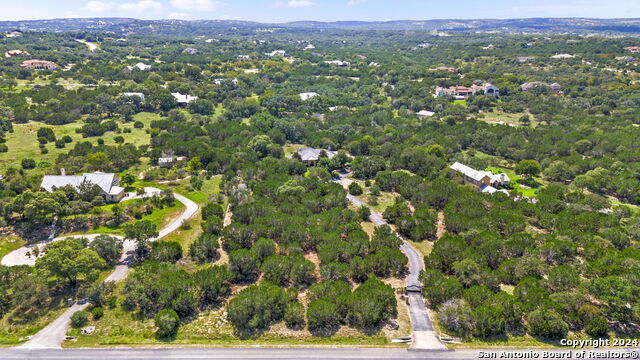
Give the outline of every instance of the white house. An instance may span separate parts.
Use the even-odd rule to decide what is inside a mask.
[[[131,66],[124,66],[126,67],[122,70],[125,72],[130,72],[137,69],[137,70],[144,71],[151,69],[151,66],[141,62]]]
[[[93,184],[98,186],[101,190],[102,194],[101,194],[105,201],[112,203],[117,202],[123,199],[125,195],[124,188],[119,186],[119,180],[115,174],[111,173],[103,173],[99,172],[91,173],[86,173],[82,175],[72,176],[66,176],[64,170],[62,170],[62,175],[45,175],[42,180],[40,187],[48,192],[52,192],[64,186],[71,186],[77,189],[84,185],[89,185]]]
[[[457,162],[450,166],[450,168],[462,174],[466,183],[471,184],[479,188],[483,192],[490,193],[492,194],[498,191],[497,187],[510,184],[510,179],[506,173],[494,174],[490,171],[479,171],[458,162]],[[508,193],[504,188],[502,192]]]
[[[307,92],[305,93],[300,93],[299,95],[302,101],[305,101],[314,97],[319,96],[319,94],[315,92]]]
[[[287,54],[285,50],[275,50],[269,53],[266,53],[264,54],[271,57],[278,56],[286,57],[286,53]]]
[[[328,61],[324,61],[325,64],[334,65],[341,67],[348,67],[352,64],[350,62],[338,60],[330,60]]]
[[[179,105],[180,104],[187,104],[198,99],[198,97],[197,96],[193,96],[186,94],[182,94],[178,92],[174,93],[170,94],[175,98]]]
[[[426,118],[431,117],[436,113],[431,111],[426,110],[422,110],[417,112],[416,111],[416,115],[420,118],[422,119]]]
[[[569,54],[557,54],[550,57],[553,59],[566,59],[573,58],[576,56]]]

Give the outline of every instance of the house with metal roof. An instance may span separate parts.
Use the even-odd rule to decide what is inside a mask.
[[[336,151],[332,151],[323,149],[305,148],[300,148],[296,153],[289,155],[289,158],[298,158],[304,163],[308,166],[315,166],[323,155],[330,159],[334,157],[337,153]]]
[[[490,171],[484,171],[476,170],[463,164],[457,162],[450,166],[450,168],[462,174],[466,183],[471,184],[479,188],[483,192],[492,194],[499,191],[508,194],[507,190],[498,190],[497,187],[507,185],[510,183],[510,178],[506,173],[494,174]]]
[[[97,185],[101,190],[102,194],[101,194],[105,201],[112,203],[118,202],[124,198],[125,196],[124,188],[119,186],[119,180],[114,173],[104,173],[100,172],[88,173],[81,175],[77,175],[67,176],[62,169],[62,175],[45,175],[42,180],[40,187],[48,192],[52,192],[60,188],[67,186],[71,186],[77,189],[85,185]]]

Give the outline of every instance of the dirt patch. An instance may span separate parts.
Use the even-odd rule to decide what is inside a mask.
[[[438,211],[437,222],[436,226],[437,224],[436,238],[439,239],[444,235],[446,231],[446,227],[444,213],[445,212],[441,211],[439,213]]]

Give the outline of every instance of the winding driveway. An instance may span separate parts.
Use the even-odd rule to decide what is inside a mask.
[[[83,300],[69,307],[64,313],[41,330],[18,348],[33,349],[61,348],[61,345],[65,338],[71,316],[77,311],[83,310],[88,307],[89,303]],[[18,249],[5,256],[2,260],[2,264],[7,266],[26,265],[35,265],[36,260],[35,256],[26,256],[32,251],[34,246],[42,248],[48,243],[68,238],[76,238],[83,237],[92,240],[101,234],[65,236]],[[185,211],[159,231],[159,235],[150,241],[154,241],[163,238],[179,228],[183,221],[192,218],[198,210],[198,205],[194,202],[180,194],[174,193],[174,198],[186,206]],[[136,245],[133,240],[124,240],[123,245],[123,253],[113,272],[104,280],[117,282],[126,278],[130,270]],[[162,191],[156,188],[145,188],[145,194],[141,196],[136,195],[126,198],[128,199],[151,196]],[[123,237],[115,236],[121,239]]]
[[[447,349],[445,345],[441,343],[434,329],[428,314],[421,292],[407,292],[411,322],[413,331],[413,336],[412,349],[430,349],[434,350],[441,349]],[[409,264],[409,273],[406,280],[406,286],[421,288],[419,277],[420,272],[425,268],[422,256],[406,241],[397,233],[395,234],[403,240],[400,250],[407,256]],[[369,220],[377,226],[387,225],[387,223],[380,214],[372,210]],[[346,190],[352,181],[346,177],[349,173],[342,173],[336,182],[340,183]],[[347,198],[355,207],[360,207],[364,205],[360,200],[347,193]]]

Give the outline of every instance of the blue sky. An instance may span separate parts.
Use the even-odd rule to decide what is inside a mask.
[[[348,20],[405,20],[495,18],[558,17],[593,17],[604,18],[625,17],[640,17],[640,0],[494,0],[490,1],[468,0],[445,1],[439,0],[32,0],[26,1],[0,0],[0,20],[39,19],[71,17],[131,17],[143,19],[165,19],[169,18],[192,19],[232,19],[268,22],[283,22],[299,20],[316,20],[325,21]]]

